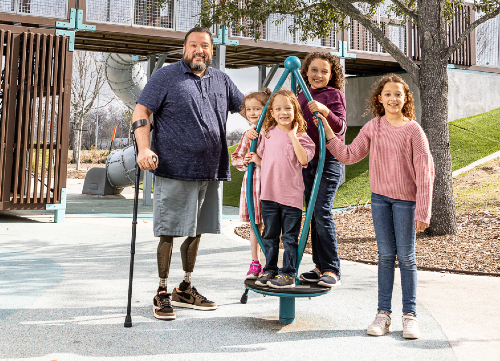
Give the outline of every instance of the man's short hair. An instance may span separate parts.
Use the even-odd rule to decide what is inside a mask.
[[[201,27],[195,27],[191,29],[190,29],[185,36],[184,43],[185,46],[188,38],[191,33],[196,32],[203,33],[207,33],[209,36],[211,45],[213,45],[212,35],[211,31],[207,28]]]

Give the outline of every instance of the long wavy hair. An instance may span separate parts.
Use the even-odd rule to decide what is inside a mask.
[[[412,94],[408,85],[399,75],[395,74],[387,74],[375,83],[368,101],[365,114],[373,113],[375,117],[380,117],[385,115],[385,110],[382,104],[377,97],[381,94],[384,87],[388,82],[393,82],[402,84],[404,89],[405,95],[405,103],[402,109],[402,115],[408,118],[415,120],[416,118],[415,114],[414,99]]]
[[[337,89],[344,93],[345,85],[346,81],[338,57],[326,52],[312,52],[307,55],[302,64],[301,68],[300,73],[304,81],[309,88],[311,85],[308,79],[307,74],[310,65],[312,61],[319,58],[327,61],[330,63],[332,76],[327,85]]]
[[[264,131],[266,135],[266,138],[269,138],[269,129],[274,126],[278,125],[277,121],[274,118],[271,113],[276,96],[281,95],[287,97],[291,101],[293,108],[294,114],[294,118],[292,122],[292,129],[297,122],[298,124],[297,134],[303,134],[306,130],[306,125],[301,108],[296,96],[292,91],[285,89],[281,89],[273,94],[270,98],[266,115],[264,122]]]

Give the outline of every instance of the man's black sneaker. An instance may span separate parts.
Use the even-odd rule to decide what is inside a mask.
[[[261,286],[267,286],[267,282],[275,278],[278,272],[269,270],[267,271],[266,271],[260,276],[259,276],[255,282],[256,285]]]
[[[321,278],[319,280],[318,284],[319,286],[328,287],[332,288],[333,287],[339,286],[341,283],[340,279],[338,277],[335,273],[331,272],[325,272]]]
[[[172,307],[170,298],[171,294],[170,294],[165,291],[159,291],[155,296],[153,301],[154,305],[153,313],[154,311],[154,317],[159,319],[166,320],[174,320],[176,317]]]
[[[189,308],[200,310],[214,310],[218,308],[215,302],[209,300],[198,292],[194,286],[188,286],[185,290],[181,290],[181,287],[174,289],[172,293],[172,304],[173,306]]]
[[[312,283],[317,283],[320,279],[322,276],[322,275],[321,271],[317,268],[313,269],[313,270],[300,274],[299,279],[299,280]]]

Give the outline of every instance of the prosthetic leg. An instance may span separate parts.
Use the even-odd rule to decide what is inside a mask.
[[[184,281],[180,284],[179,288],[182,292],[190,286],[191,280],[191,273],[193,272],[195,264],[200,241],[201,235],[196,235],[196,237],[187,237],[186,239],[180,247],[182,264],[185,274]]]

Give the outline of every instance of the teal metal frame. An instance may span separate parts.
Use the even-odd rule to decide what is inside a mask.
[[[298,270],[300,265],[307,241],[313,211],[323,170],[326,153],[326,140],[322,122],[317,116],[318,112],[313,113],[318,119],[319,143],[320,143],[318,168],[316,174],[313,184],[310,200],[307,206],[306,215],[301,235],[298,246],[298,252],[296,268]],[[291,74],[291,85],[292,89],[296,94],[297,82],[308,101],[313,100],[299,72],[301,65],[300,60],[295,56],[291,56],[286,59],[284,63],[285,69],[276,86],[273,92],[274,93],[282,87],[289,74]],[[279,319],[281,323],[290,324],[295,322],[295,297],[314,297],[328,293],[298,294],[271,293],[246,287],[255,292],[280,297],[280,314]],[[263,251],[265,249],[262,238],[255,222],[253,198],[253,181],[247,181],[246,188],[246,200],[249,213],[250,223],[259,244]],[[256,128],[257,133],[260,133],[268,106],[267,102],[259,118]],[[249,163],[247,179],[252,179],[255,168],[255,163]],[[257,146],[258,138],[252,141],[250,151],[255,153]],[[294,283],[299,284],[298,278]]]

